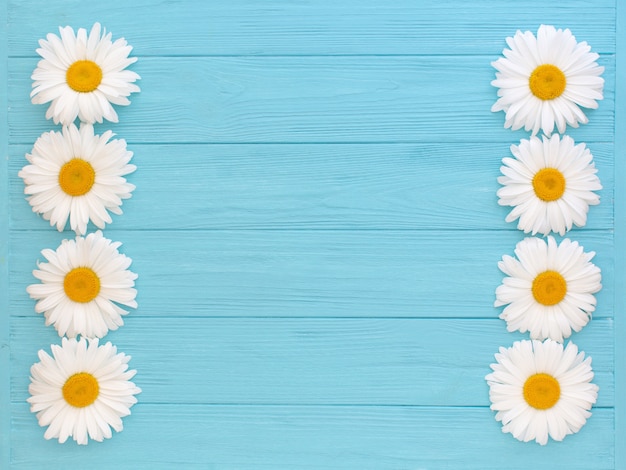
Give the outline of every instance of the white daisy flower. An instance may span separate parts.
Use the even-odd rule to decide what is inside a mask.
[[[141,77],[136,73],[125,69],[138,59],[128,57],[132,49],[123,38],[111,42],[112,35],[101,29],[100,23],[95,23],[88,35],[84,28],[80,28],[77,33],[69,26],[59,28],[60,37],[50,33],[45,40],[39,40],[40,47],[36,52],[42,57],[32,75],[34,81],[31,96],[33,104],[51,103],[45,115],[47,119],[52,118],[55,124],[70,125],[78,117],[80,121],[89,123],[102,122],[103,118],[113,122],[118,122],[118,115],[110,104],[126,105],[131,104],[127,97],[133,92],[140,92],[139,87],[133,83]]]
[[[543,342],[535,340],[516,341],[511,348],[501,348],[495,356],[497,363],[491,365],[492,372],[486,376],[490,391],[491,410],[497,411],[495,419],[503,424],[502,431],[513,435],[516,439],[526,442],[534,440],[541,445],[546,445],[549,436],[556,441],[562,441],[566,435],[578,432],[591,415],[589,410],[596,402],[599,389],[597,385],[590,383],[594,376],[590,357],[585,359],[584,352],[578,353],[578,347],[569,341],[565,348],[559,343],[548,339]]]
[[[540,25],[536,38],[529,30],[523,33],[518,30],[514,37],[509,37],[505,40],[510,49],[503,49],[504,56],[491,64],[497,69],[496,80],[492,81],[492,85],[498,88],[498,100],[492,107],[492,112],[505,111],[506,115],[505,128],[532,130],[533,136],[541,130],[548,135],[552,133],[556,122],[559,133],[564,133],[567,124],[577,128],[579,123],[586,124],[588,120],[580,107],[594,109],[598,107],[597,100],[602,100],[604,80],[600,76],[605,69],[596,63],[599,55],[591,52],[590,46],[585,42],[578,43],[569,29],[557,30],[554,26]]]
[[[572,334],[572,330],[578,332],[588,323],[596,305],[595,293],[601,290],[601,270],[589,261],[595,256],[594,252],[584,252],[582,247],[577,242],[565,239],[558,245],[554,238],[550,236],[547,241],[534,237],[524,239],[517,244],[515,251],[516,258],[505,255],[497,265],[507,276],[496,290],[495,307],[506,306],[499,317],[507,322],[507,331],[530,332],[531,338],[542,340],[548,338],[561,342]]]
[[[70,436],[79,444],[84,445],[88,443],[88,438],[99,442],[112,437],[111,427],[118,432],[122,431],[123,425],[121,418],[131,414],[130,409],[137,401],[134,395],[142,392],[131,380],[136,373],[136,370],[128,370],[128,363],[131,357],[117,351],[116,347],[109,342],[103,345],[98,345],[98,339],[81,340],[63,338],[61,346],[51,345],[53,357],[41,349],[38,354],[40,361],[32,365],[28,400],[31,411],[36,414],[40,426],[48,426],[44,435],[45,439],[57,438],[63,444]]]
[[[546,235],[552,231],[563,235],[575,225],[581,228],[586,223],[589,206],[599,204],[600,200],[599,196],[593,192],[602,189],[593,160],[593,156],[584,143],[576,145],[571,137],[567,136],[560,137],[555,134],[551,138],[543,137],[543,141],[534,136],[528,140],[522,139],[519,146],[511,145],[511,152],[515,158],[504,158],[501,171],[504,176],[498,177],[498,182],[505,187],[498,189],[499,205],[514,207],[506,218],[506,222],[512,222],[519,219],[517,228],[533,235],[540,233]]]
[[[135,172],[136,166],[128,163],[134,154],[127,150],[125,140],[121,139],[110,140],[114,134],[107,130],[102,136],[94,135],[93,125],[82,124],[79,130],[73,123],[58,132],[51,131],[43,134],[37,139],[31,154],[25,154],[31,165],[26,165],[18,174],[25,182],[25,194],[30,195],[27,199],[35,212],[39,213],[61,232],[69,219],[71,229],[78,234],[85,234],[90,220],[99,228],[104,228],[106,223],[113,222],[108,211],[118,215],[122,214],[122,199],[129,199],[135,186],[127,182],[123,176]]]
[[[55,251],[48,249],[41,251],[48,263],[38,263],[38,270],[34,270],[33,275],[42,282],[28,286],[27,291],[32,298],[38,301],[35,306],[35,312],[44,314],[46,325],[53,325],[60,336],[74,337],[78,335],[89,337],[103,337],[110,330],[115,330],[123,324],[122,315],[129,313],[116,304],[137,308],[136,291],[133,287],[138,276],[128,269],[133,260],[117,251],[122,243],[106,239],[99,230],[84,237],[77,236],[75,240],[63,240],[60,246]]]

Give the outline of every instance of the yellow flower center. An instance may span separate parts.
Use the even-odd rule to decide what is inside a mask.
[[[561,393],[560,384],[553,376],[543,373],[538,373],[529,377],[524,384],[523,393],[525,401],[532,407],[539,410],[545,410],[553,407],[559,400]]]
[[[82,372],[73,375],[68,378],[62,388],[63,397],[68,404],[74,407],[81,408],[88,406],[95,402],[99,394],[99,384],[96,378],[88,373]]]
[[[90,163],[80,158],[74,158],[64,164],[59,173],[58,180],[61,189],[67,194],[71,196],[82,196],[90,191],[95,181],[95,171]]]
[[[529,80],[529,86],[532,93],[541,100],[551,100],[557,98],[564,92],[566,85],[566,78],[563,72],[556,66],[549,64],[544,64],[537,67],[531,74]]]
[[[533,189],[537,197],[543,201],[548,202],[558,200],[564,194],[566,187],[566,181],[564,176],[559,170],[552,168],[543,168],[534,175],[532,182]]]
[[[95,62],[88,60],[79,60],[70,65],[66,72],[66,81],[69,87],[75,91],[85,93],[92,92],[98,88],[102,80],[102,70]]]
[[[68,298],[75,302],[82,303],[90,302],[96,298],[100,291],[100,279],[94,271],[86,267],[80,267],[74,269],[67,273],[64,279],[64,291]]]
[[[535,300],[540,304],[547,306],[555,305],[562,301],[567,292],[567,283],[561,274],[555,271],[548,270],[537,275],[533,281],[532,286],[532,293]]]

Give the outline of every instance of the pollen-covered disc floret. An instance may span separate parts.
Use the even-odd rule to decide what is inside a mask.
[[[127,182],[124,176],[136,171],[136,166],[129,163],[134,153],[127,150],[125,139],[111,139],[114,134],[109,130],[100,136],[94,134],[93,126],[89,124],[82,124],[79,129],[73,124],[63,128],[61,132],[50,131],[41,135],[35,143],[31,154],[25,154],[29,163],[17,174],[24,180],[25,186],[24,192],[34,212],[39,213],[60,231],[64,230],[69,217],[70,227],[78,234],[85,234],[90,220],[96,227],[103,229],[105,225],[112,222],[109,212],[118,215],[122,214],[121,206],[124,199],[130,198],[135,186]]]
[[[515,250],[515,258],[507,255],[497,265],[507,276],[496,290],[495,307],[506,306],[499,317],[507,322],[507,331],[530,332],[531,338],[542,340],[548,338],[559,341],[569,337],[573,331],[578,332],[589,322],[592,313],[596,307],[595,293],[601,290],[601,270],[591,262],[595,252],[586,252],[577,242],[565,239],[559,244],[550,236],[545,240],[534,237],[527,238],[518,243]]]
[[[584,143],[576,145],[573,139],[568,136],[561,137],[555,134],[550,138],[544,136],[542,140],[534,136],[530,140],[522,139],[519,146],[511,145],[511,152],[515,158],[505,157],[501,169],[503,176],[498,177],[498,182],[504,186],[497,191],[500,205],[513,207],[505,220],[511,222],[518,220],[517,228],[533,235],[540,233],[546,235],[553,232],[563,235],[575,225],[582,228],[586,223],[589,206],[599,204],[601,198],[594,192],[602,189],[593,160],[593,156]]]
[[[519,129],[523,127],[534,135],[541,130],[549,136],[553,132],[555,123],[559,133],[564,133],[567,125],[578,127],[579,123],[587,123],[588,119],[580,107],[594,109],[598,107],[597,101],[603,99],[604,79],[600,76],[604,71],[604,67],[597,65],[598,54],[590,52],[592,48],[585,42],[578,42],[569,29],[562,30],[548,25],[540,25],[536,36],[530,31],[523,32],[517,31],[515,35],[505,40],[509,48],[503,50],[503,56],[491,64],[497,71],[492,85],[498,88],[498,99],[491,109],[495,112],[502,111],[506,112],[505,128]]]
[[[532,340],[516,341],[511,348],[501,347],[495,358],[497,362],[491,365],[492,372],[486,376],[490,391],[491,410],[496,411],[496,420],[503,423],[502,431],[513,435],[516,439],[526,442],[534,440],[541,445],[548,443],[548,436],[557,441],[563,440],[566,435],[578,432],[591,415],[590,410],[597,400],[598,386],[590,382],[594,377],[590,357],[585,358],[584,352],[579,353],[576,345],[570,342],[565,347],[559,343],[548,339],[543,342]]]
[[[78,29],[77,33],[69,26],[59,28],[61,37],[51,33],[45,38],[39,41],[40,47],[36,52],[42,57],[31,77],[34,81],[31,96],[33,104],[51,103],[45,115],[47,119],[52,118],[55,124],[69,125],[79,118],[82,123],[103,122],[103,118],[109,121],[118,122],[118,116],[112,105],[126,105],[131,104],[127,97],[132,93],[141,91],[134,82],[140,78],[138,74],[125,69],[138,59],[128,57],[132,49],[123,38],[112,41],[112,35],[101,28],[100,23],[95,23],[88,35],[84,28]]]
[[[42,283],[29,285],[27,291],[32,299],[38,300],[35,306],[36,313],[43,313],[47,325],[53,325],[60,336],[74,337],[78,335],[89,337],[103,337],[110,330],[115,330],[124,323],[122,317],[129,312],[119,306],[137,308],[135,284],[137,275],[129,270],[132,260],[118,251],[121,243],[106,239],[99,231],[73,240],[64,240],[56,250],[45,249],[41,252],[48,262],[38,264],[38,269],[32,273]]]
[[[38,354],[40,361],[32,365],[28,400],[31,412],[35,412],[40,426],[48,426],[44,435],[45,439],[56,439],[63,444],[70,436],[80,445],[87,444],[89,439],[100,441],[112,437],[112,428],[119,433],[123,428],[122,418],[131,414],[130,409],[138,400],[134,396],[142,391],[131,380],[137,371],[128,369],[129,356],[119,352],[110,342],[100,346],[98,339],[72,339],[62,338],[62,345],[51,345],[52,356],[41,349]]]

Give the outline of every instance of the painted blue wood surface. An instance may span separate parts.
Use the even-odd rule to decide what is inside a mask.
[[[10,410],[11,396],[9,374],[11,369],[10,358],[9,330],[10,324],[8,312],[8,281],[9,222],[8,171],[6,163],[8,159],[7,110],[7,100],[6,85],[3,85],[3,90],[0,94],[0,233],[0,466],[8,467],[10,462],[12,426],[11,422],[12,414]],[[0,84],[7,84],[8,70],[6,65],[7,49],[7,21],[0,21],[0,55],[3,61],[0,67]],[[0,10],[4,13],[5,7]]]
[[[626,133],[626,94],[625,34],[622,2],[574,0],[551,4],[539,0],[416,1],[278,0],[85,2],[80,0],[0,2],[0,155],[0,441],[0,469],[64,468],[89,463],[90,468],[340,469],[524,469],[529,468],[626,469],[625,436],[624,297],[626,233]],[[118,108],[121,123],[100,125],[128,141],[138,170],[128,178],[138,188],[104,235],[119,241],[138,275],[138,308],[125,318],[126,325],[105,337],[131,356],[137,383],[144,390],[119,436],[83,447],[46,441],[27,405],[28,374],[38,350],[60,341],[53,328],[46,328],[25,291],[43,248],[53,248],[71,232],[58,233],[30,210],[17,174],[36,137],[55,127],[44,118],[45,107],[30,104],[31,73],[37,62],[37,40],[65,25],[88,28],[96,20],[133,45],[142,90],[127,108]],[[501,277],[496,264],[524,235],[503,220],[508,210],[497,205],[499,162],[526,133],[503,129],[503,114],[488,111],[496,98],[491,65],[517,28],[535,30],[541,22],[570,28],[579,40],[588,41],[606,68],[605,100],[589,115],[590,123],[568,133],[592,149],[603,185],[600,206],[591,208],[587,226],[567,234],[594,252],[604,278],[594,319],[573,340],[592,357],[600,394],[591,419],[580,433],[544,447],[521,443],[502,433],[490,409],[484,377],[497,349],[525,336],[507,333],[492,302]]]

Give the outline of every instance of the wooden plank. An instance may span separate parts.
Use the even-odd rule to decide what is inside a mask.
[[[500,346],[508,347],[523,335],[507,333],[502,320],[379,319],[205,318],[180,317],[173,314],[166,317],[148,318],[135,315],[127,317],[127,326],[105,337],[132,357],[132,367],[139,371],[135,381],[143,390],[141,400],[145,403],[258,404],[488,406],[488,388],[484,378]],[[42,318],[34,314],[27,318],[15,318],[12,323],[12,401],[23,402],[27,397],[28,372],[32,363],[37,362],[37,351],[59,341],[53,328],[44,327]],[[614,402],[614,367],[613,344],[605,340],[613,335],[613,319],[595,319],[572,340],[593,359],[595,382],[600,388],[598,406],[612,406]]]
[[[388,230],[338,231],[331,230],[177,231],[107,231],[106,237],[124,242],[123,251],[134,260],[132,270],[140,275],[137,285],[141,316],[193,316],[381,317],[496,318],[500,310],[492,307],[496,288],[502,281],[503,275],[496,266],[504,254],[513,255],[515,244],[524,237],[519,231],[392,231]],[[14,316],[31,315],[34,304],[25,293],[26,286],[36,281],[31,274],[43,248],[56,248],[63,238],[73,235],[48,229],[44,231],[18,231],[11,233],[10,257],[9,313]],[[571,235],[587,249],[597,253],[594,262],[602,269],[605,288],[597,294],[598,306],[595,318],[613,317],[614,255],[611,232],[579,230]]]
[[[5,94],[9,123],[0,127],[0,149],[10,142],[8,176],[4,158],[0,165],[0,217],[8,259],[0,290],[6,328],[0,323],[0,361],[11,352],[11,369],[0,367],[6,394],[0,401],[0,468],[33,469],[88,465],[95,468],[341,468],[612,469],[625,467],[619,444],[625,415],[620,339],[624,244],[620,153],[615,126],[623,124],[623,105],[615,105],[619,30],[615,0],[570,0],[553,5],[540,0],[398,1],[272,0],[105,2],[12,0],[0,28],[8,44]],[[134,45],[142,91],[120,114],[120,125],[103,125],[130,141],[139,169],[130,179],[139,189],[105,234],[122,242],[139,275],[139,308],[127,317],[127,326],[106,337],[132,356],[138,384],[144,389],[122,436],[83,448],[46,441],[26,403],[28,372],[38,349],[61,341],[34,311],[25,291],[42,247],[55,247],[69,232],[59,234],[29,210],[17,173],[38,134],[56,127],[29,100],[37,39],[61,25],[89,26],[96,20]],[[484,376],[497,348],[523,336],[507,333],[492,300],[502,276],[495,263],[524,236],[502,220],[507,210],[496,205],[498,167],[509,146],[527,134],[503,129],[503,114],[488,111],[496,96],[491,65],[517,28],[535,30],[541,22],[569,28],[603,57],[606,97],[587,125],[567,133],[592,147],[604,186],[601,205],[591,209],[588,228],[567,234],[598,254],[604,285],[593,321],[572,339],[593,357],[601,396],[593,416],[581,433],[545,447],[520,443],[501,432],[490,411]]]
[[[452,230],[484,229],[515,230],[517,225],[503,222],[510,209],[498,206],[496,192],[500,186],[497,182],[502,157],[510,155],[510,143],[490,144],[415,144],[322,145],[131,145],[138,170],[127,178],[138,187],[132,199],[124,203],[122,217],[116,217],[112,228],[121,229],[231,229],[428,229]],[[600,179],[606,189],[599,192],[602,204],[590,208],[587,229],[611,229],[613,225],[614,149],[612,143],[590,143],[589,147],[593,154]],[[27,162],[23,155],[31,151],[32,145],[10,146],[11,158],[9,164],[10,183],[11,225],[22,229],[41,230],[49,226],[25,202],[23,181],[15,175]]]
[[[132,68],[148,79],[141,82],[142,92],[132,98],[133,104],[119,110],[120,125],[104,125],[132,143],[224,143],[399,142],[458,143],[499,142],[510,144],[528,135],[523,131],[513,132],[504,128],[504,114],[489,112],[496,99],[496,89],[489,84],[496,74],[490,63],[495,57],[441,56],[411,57],[298,57],[195,57],[143,58]],[[9,138],[12,143],[31,145],[41,133],[50,130],[52,124],[45,119],[45,105],[33,106],[28,99],[32,83],[29,77],[37,62],[34,58],[9,60]],[[591,123],[567,132],[576,140],[588,142],[612,142],[614,125],[615,56],[603,56],[599,61],[606,69],[604,99],[597,110],[586,111]]]
[[[371,407],[213,406],[189,405],[147,405],[140,403],[133,408],[131,416],[126,418],[124,431],[107,442],[78,449],[73,444],[63,445],[42,439],[43,430],[36,426],[34,417],[28,413],[26,403],[12,406],[14,427],[12,462],[15,468],[28,469],[52,468],[56,462],[67,467],[79,467],[89,460],[91,468],[212,469],[233,468],[242,469],[338,469],[355,468],[367,470],[404,469],[466,469],[487,470],[543,468],[555,461],[560,468],[576,470],[614,470],[613,445],[613,410],[596,408],[587,424],[578,434],[567,436],[563,442],[542,447],[535,444],[524,444],[502,433],[490,410],[483,408]]]
[[[7,314],[9,300],[8,296],[9,244],[9,197],[8,150],[7,95],[7,80],[8,76],[7,63],[7,25],[5,21],[0,20],[0,69],[0,313],[0,330],[0,468],[9,468],[11,445],[9,437],[11,432],[10,395],[9,384],[7,380],[11,366],[9,353],[10,349],[9,318]],[[0,8],[0,17],[5,18],[7,10],[6,3],[1,3]]]
[[[53,2],[43,0],[9,1],[9,49],[11,56],[32,56],[38,39],[57,30],[57,25],[90,28],[95,20],[102,22],[117,37],[126,37],[140,56],[205,55],[260,55],[405,54],[446,55],[499,54],[505,45],[504,39],[518,29],[535,31],[541,22],[570,28],[580,41],[585,40],[598,52],[613,53],[615,49],[615,35],[606,33],[615,31],[615,2],[610,0],[570,0],[552,6],[541,0],[498,1],[488,0],[473,0],[470,8],[465,0],[453,0],[434,2],[417,2],[413,0],[396,0],[382,7],[378,0],[351,1],[317,0],[290,1],[286,0],[240,0],[201,2],[191,0],[159,3],[157,9],[154,0],[137,0],[116,8],[109,3],[97,3],[72,0]],[[155,14],[167,21],[167,27],[138,27],[137,19],[154,18]]]
[[[616,96],[615,163],[615,174],[620,176],[620,182],[615,185],[614,191],[616,219],[614,224],[615,230],[615,243],[617,247],[615,263],[616,267],[615,298],[615,311],[626,311],[626,296],[622,287],[626,279],[626,260],[624,254],[626,250],[626,185],[622,177],[626,174],[626,134],[621,130],[626,122],[626,88],[622,86]],[[617,400],[615,411],[615,456],[616,468],[626,468],[626,447],[620,443],[626,442],[626,344],[622,340],[626,334],[626,320],[623,315],[615,319],[614,352],[616,360],[615,367],[615,383],[621,399]],[[622,1],[616,2],[618,10],[616,14],[619,34],[617,36],[620,51],[626,51],[626,4]],[[617,57],[616,74],[622,77],[626,75],[626,54],[622,53]]]

